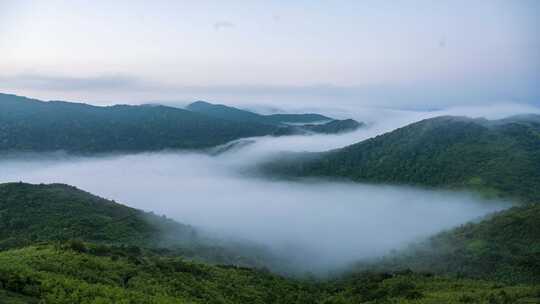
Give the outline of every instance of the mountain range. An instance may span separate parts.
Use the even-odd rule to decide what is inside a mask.
[[[120,105],[101,107],[80,103],[57,101],[44,102],[39,100],[7,94],[0,94],[0,151],[26,151],[39,152],[60,150],[77,153],[128,152],[153,151],[167,149],[201,149],[221,145],[236,139],[257,136],[303,134],[307,132],[334,133],[354,130],[361,124],[351,120],[339,121],[331,120],[327,126],[323,125],[289,126],[278,122],[283,116],[274,116],[275,123],[269,123],[265,120],[251,120],[240,117],[219,117],[203,112],[164,106],[144,106]],[[292,116],[296,121],[300,121],[323,117],[315,114],[285,116],[285,120]],[[243,114],[257,117],[261,115],[244,111]]]
[[[528,114],[493,120],[446,116],[426,119],[378,136],[335,150],[313,153],[283,153],[256,168],[257,172],[274,178],[299,179],[309,178],[349,180],[353,182],[395,184],[429,188],[473,191],[487,197],[513,200],[516,206],[435,235],[419,243],[372,261],[360,261],[344,275],[317,280],[308,274],[293,277],[276,274],[277,270],[287,269],[287,264],[256,244],[218,239],[192,227],[161,216],[135,209],[64,184],[44,184],[10,183],[0,184],[0,303],[345,303],[540,303],[540,203],[540,115]],[[12,95],[0,94],[0,151],[43,151],[62,150],[78,153],[146,151],[165,149],[199,149],[213,147],[218,150],[240,148],[244,143],[228,143],[239,138],[256,136],[344,132],[361,127],[362,123],[334,119],[317,114],[294,114],[262,115],[228,106],[197,102],[184,109],[161,106],[126,106],[101,107],[55,101],[45,102]]]

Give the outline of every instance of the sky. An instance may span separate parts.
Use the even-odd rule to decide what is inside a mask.
[[[452,106],[512,103],[540,106],[540,2],[532,0],[503,1],[493,0],[460,1],[162,1],[119,1],[0,0],[0,91],[44,99],[62,99],[99,104],[194,101],[200,99],[223,103],[285,106],[372,106],[403,109],[438,109]]]

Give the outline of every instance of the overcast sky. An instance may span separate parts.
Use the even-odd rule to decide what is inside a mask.
[[[200,99],[226,103],[249,103],[277,105],[371,105],[399,108],[428,109],[467,104],[485,105],[494,102],[515,102],[540,106],[540,1],[481,1],[188,1],[56,1],[0,0],[0,91],[45,99],[64,99],[101,104],[158,101],[190,101]]]

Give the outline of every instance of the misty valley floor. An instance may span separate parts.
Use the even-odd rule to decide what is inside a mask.
[[[166,215],[182,223],[190,224],[219,238],[248,241],[265,247],[278,257],[287,261],[296,273],[310,272],[321,275],[330,272],[340,271],[358,260],[378,257],[439,232],[478,218],[486,214],[510,206],[508,202],[483,200],[471,194],[388,186],[376,186],[327,181],[297,182],[273,181],[238,174],[238,159],[242,159],[242,150],[221,156],[187,153],[162,153],[129,155],[98,158],[63,158],[42,156],[40,160],[16,159],[2,162],[1,181],[22,181],[36,183],[58,182],[73,185],[107,198],[113,199],[133,207]]]

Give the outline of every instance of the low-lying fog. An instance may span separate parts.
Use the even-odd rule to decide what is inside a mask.
[[[384,114],[385,118],[365,129],[343,135],[296,136],[275,138],[256,138],[254,144],[216,156],[199,153],[168,152],[81,158],[58,154],[6,157],[0,160],[0,182],[19,181],[34,183],[48,183],[57,182],[71,184],[90,192],[138,208],[166,215],[177,220],[215,233],[253,241],[267,246],[296,264],[301,269],[315,272],[335,269],[362,258],[376,257],[438,232],[475,219],[488,213],[509,206],[506,202],[485,201],[469,193],[434,191],[391,186],[354,184],[341,182],[321,181],[294,182],[269,180],[244,176],[240,173],[243,166],[251,166],[278,151],[317,151],[340,147],[436,114],[389,111]]]
[[[246,178],[234,172],[229,161],[233,155],[214,157],[197,154],[159,153],[97,158],[83,158],[64,160],[16,161],[2,162],[1,181],[22,181],[34,183],[46,183],[59,182],[75,185],[83,189],[130,206],[166,215],[179,221],[216,233],[257,242],[273,249],[276,254],[294,262],[298,270],[320,272],[336,269],[361,258],[378,256],[408,243],[471,220],[505,206],[499,202],[485,202],[469,194],[427,191],[416,189],[331,182],[280,182],[261,179]]]

